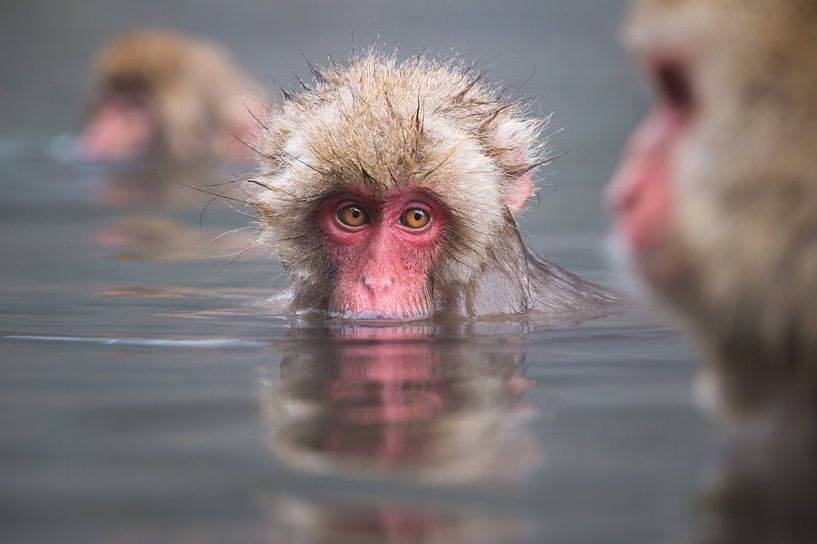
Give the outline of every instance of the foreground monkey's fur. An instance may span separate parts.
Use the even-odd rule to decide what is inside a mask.
[[[272,109],[259,142],[263,175],[256,181],[260,189],[253,203],[261,215],[266,239],[294,282],[293,312],[326,308],[331,293],[333,269],[324,252],[316,211],[323,200],[339,190],[362,186],[378,194],[408,185],[432,191],[450,213],[442,251],[430,269],[426,295],[434,312],[464,316],[515,314],[532,310],[551,312],[599,311],[615,299],[609,292],[587,283],[527,251],[504,197],[514,180],[536,168],[546,159],[540,135],[542,123],[526,115],[522,107],[486,85],[481,76],[462,64],[416,57],[401,63],[393,57],[369,51],[354,58],[346,68],[333,63],[325,70],[313,69],[314,83],[304,84],[301,93],[285,93],[283,102]]]
[[[637,49],[653,43],[692,50],[699,113],[694,126],[676,160],[677,226],[675,249],[689,265],[688,280],[667,295],[694,323],[711,352],[729,408],[742,413],[767,403],[799,403],[805,399],[812,410],[817,399],[817,76],[817,2],[808,0],[643,0],[636,3],[627,36]]]
[[[147,101],[155,119],[157,134],[145,154],[171,160],[188,161],[211,157],[220,158],[250,155],[235,137],[246,138],[245,130],[258,124],[251,117],[261,110],[256,106],[264,100],[260,87],[236,64],[227,51],[215,43],[194,38],[170,30],[154,29],[142,29],[127,32],[107,45],[95,59],[90,109],[91,113],[112,94],[136,95]]]

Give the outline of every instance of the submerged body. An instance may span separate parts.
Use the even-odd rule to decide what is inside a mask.
[[[420,56],[402,63],[377,53],[366,53],[344,67],[333,64],[326,70],[313,69],[314,81],[296,94],[285,93],[284,101],[272,109],[260,137],[261,174],[250,182],[257,191],[251,202],[261,215],[263,236],[293,280],[292,312],[324,311],[330,315],[356,319],[422,319],[438,315],[475,316],[506,315],[526,312],[573,313],[605,309],[616,300],[615,296],[564,271],[531,253],[523,243],[515,219],[533,192],[532,171],[546,161],[541,122],[526,115],[524,109],[485,84],[481,75],[455,62],[438,62]]]

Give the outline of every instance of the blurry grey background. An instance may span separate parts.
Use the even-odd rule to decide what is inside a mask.
[[[146,25],[168,27],[217,40],[233,51],[235,57],[271,89],[270,76],[287,86],[295,81],[294,74],[308,74],[306,59],[323,64],[328,54],[341,61],[350,54],[353,43],[360,48],[375,43],[387,50],[398,48],[401,58],[425,49],[436,55],[461,54],[490,66],[493,81],[518,85],[531,78],[515,93],[533,99],[540,114],[555,112],[551,132],[562,130],[554,139],[556,153],[577,148],[558,160],[540,176],[542,204],[527,214],[525,230],[539,234],[566,229],[586,232],[600,240],[607,224],[601,203],[601,191],[628,133],[645,105],[636,71],[617,43],[617,30],[626,2],[619,0],[439,1],[382,2],[369,0],[237,1],[212,0],[140,1],[116,0],[3,0],[0,18],[0,138],[37,142],[54,134],[76,130],[80,123],[90,61],[96,49],[125,29]]]

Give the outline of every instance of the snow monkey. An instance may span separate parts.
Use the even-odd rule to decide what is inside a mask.
[[[190,38],[171,31],[146,29],[126,33],[105,47],[96,59],[88,122],[80,138],[80,149],[84,157],[91,160],[121,160],[150,157],[184,162],[206,158],[249,158],[253,154],[243,143],[259,125],[253,117],[262,115],[263,96],[252,79],[241,70],[224,50],[215,44]]]
[[[258,190],[252,202],[260,215],[267,242],[293,280],[292,312],[318,310],[341,318],[414,320],[440,315],[473,317],[531,313],[558,315],[599,312],[616,301],[610,292],[588,283],[537,256],[524,245],[515,219],[533,193],[532,172],[547,160],[541,135],[542,122],[527,115],[523,106],[504,97],[479,75],[456,61],[439,61],[420,56],[401,62],[394,57],[371,51],[357,54],[346,67],[333,63],[324,69],[313,68],[314,82],[303,84],[300,93],[285,93],[282,102],[272,107],[257,144],[263,174],[252,181]]]
[[[762,406],[817,401],[817,77],[817,4],[811,0],[635,0],[625,36],[654,83],[656,97],[652,111],[634,135],[608,193],[618,234],[641,276],[696,327],[715,364],[709,366],[723,406],[730,415],[746,415]]]

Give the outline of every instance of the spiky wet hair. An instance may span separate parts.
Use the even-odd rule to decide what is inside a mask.
[[[421,55],[401,62],[394,56],[370,50],[353,57],[347,67],[332,63],[325,69],[312,68],[313,82],[301,84],[300,92],[284,92],[284,99],[272,108],[258,143],[262,173],[259,182],[262,188],[253,203],[260,213],[267,241],[297,286],[311,290],[314,303],[319,305],[329,284],[325,272],[332,269],[325,257],[316,213],[325,198],[340,191],[362,188],[376,195],[409,186],[433,193],[449,213],[441,255],[430,272],[430,282],[444,279],[446,284],[468,284],[498,252],[502,234],[517,228],[504,196],[508,189],[542,162],[545,144],[541,136],[544,121],[527,115],[527,106],[486,83],[484,74],[459,60],[437,60]]]

